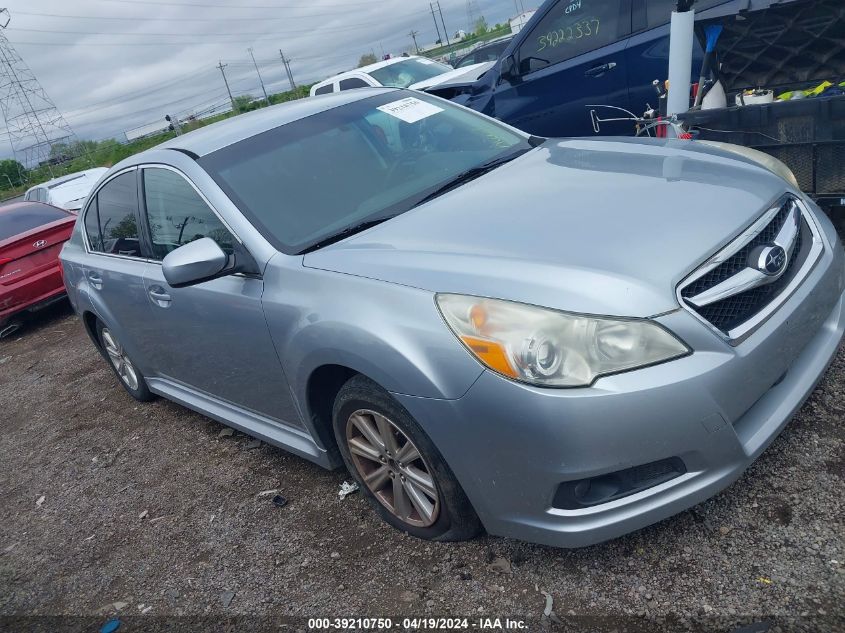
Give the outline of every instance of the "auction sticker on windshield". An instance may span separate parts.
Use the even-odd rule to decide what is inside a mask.
[[[402,99],[376,107],[377,109],[408,123],[414,123],[444,110],[439,107],[412,97]]]

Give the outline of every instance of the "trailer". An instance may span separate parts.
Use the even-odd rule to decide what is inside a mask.
[[[695,32],[700,42],[705,45],[709,27],[722,27],[715,48],[715,74],[724,89],[725,103],[720,107],[694,107],[676,117],[698,139],[732,143],[762,151],[782,161],[793,173],[801,189],[813,197],[833,215],[845,211],[845,0],[737,0],[721,7],[717,15],[695,23]]]

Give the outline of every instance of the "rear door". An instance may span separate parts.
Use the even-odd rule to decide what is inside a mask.
[[[120,173],[107,181],[89,202],[83,216],[87,254],[84,263],[85,288],[100,319],[113,331],[142,373],[148,374],[150,351],[156,341],[156,334],[149,318],[143,281],[144,273],[150,266],[142,251],[139,228],[137,168],[133,167]]]
[[[62,292],[63,288],[58,256],[63,244],[69,237],[75,221],[73,216],[59,209],[36,203],[20,203],[0,212],[0,321],[6,315]]]
[[[629,104],[624,48],[631,29],[631,0],[574,0],[554,2],[542,17],[523,35],[515,49],[516,77],[501,79],[493,93],[493,116],[527,132],[543,136],[577,136],[593,134],[589,105],[602,104],[626,108]],[[604,134],[633,133],[633,125],[616,123],[601,129]]]

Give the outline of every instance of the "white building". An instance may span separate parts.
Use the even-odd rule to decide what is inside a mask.
[[[166,131],[168,129],[169,123],[163,118],[158,122],[148,124],[129,130],[125,131],[126,140],[131,141],[137,139],[142,138]]]
[[[513,34],[517,33],[525,26],[537,10],[530,10],[521,13],[509,19],[509,25]]]

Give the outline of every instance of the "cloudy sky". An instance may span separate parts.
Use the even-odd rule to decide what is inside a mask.
[[[427,0],[109,0],[0,0],[0,8],[7,7],[12,18],[4,33],[80,138],[122,137],[125,130],[159,120],[167,113],[182,115],[228,101],[217,62],[222,59],[233,94],[262,94],[247,48],[251,46],[269,93],[289,88],[278,49],[291,59],[295,81],[309,83],[354,66],[362,53],[400,53],[412,46],[409,30],[415,29],[420,45],[434,42],[437,38]],[[474,0],[474,7],[491,25],[515,14],[518,0]],[[467,0],[439,0],[450,33],[467,26]],[[10,155],[8,137],[0,135],[0,155]]]

